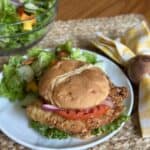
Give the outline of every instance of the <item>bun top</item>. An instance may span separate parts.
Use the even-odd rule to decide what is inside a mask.
[[[103,102],[108,95],[110,90],[109,81],[105,74],[98,68],[93,66],[93,65],[83,63],[83,62],[72,60],[63,60],[65,61],[60,61],[55,65],[47,70],[44,74],[40,80],[39,85],[39,92],[42,97],[49,103],[53,104],[61,108],[72,109],[83,109],[92,107],[97,105]]]

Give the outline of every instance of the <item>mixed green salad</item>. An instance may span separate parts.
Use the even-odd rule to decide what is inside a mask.
[[[0,49],[5,49],[9,50],[24,47],[30,44],[39,39],[46,33],[47,29],[43,28],[54,18],[56,9],[56,5],[55,5],[57,0],[45,0],[47,1],[39,0],[1,0],[0,5]]]
[[[8,62],[8,64],[3,65],[3,72],[2,70],[3,75],[1,80],[0,83],[0,96],[2,96],[6,97],[12,102],[18,101],[23,107],[25,107],[38,97],[38,82],[40,77],[45,69],[50,66],[56,63],[56,61],[70,59],[83,61],[101,67],[103,70],[103,62],[98,60],[95,54],[86,51],[82,51],[78,48],[72,48],[72,44],[71,41],[67,41],[67,42],[59,46],[52,50],[40,48],[33,48],[29,50],[26,56],[11,56]],[[42,135],[48,138],[54,138],[61,139],[68,138],[69,134],[66,133],[55,128],[51,128],[45,125],[40,124],[39,122],[33,121],[31,119],[30,123],[30,127],[31,127],[37,131]],[[128,119],[128,116],[122,114],[119,118],[108,125],[96,129],[92,131],[93,136],[94,135],[98,135],[100,133],[107,133],[111,132],[116,129],[124,122]]]

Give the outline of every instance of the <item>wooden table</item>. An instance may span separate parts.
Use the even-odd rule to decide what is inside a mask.
[[[64,20],[75,19],[79,19],[96,17],[100,17],[113,16],[122,14],[133,13],[139,13],[144,15],[149,22],[150,20],[150,0],[59,0],[59,8],[58,19]]]

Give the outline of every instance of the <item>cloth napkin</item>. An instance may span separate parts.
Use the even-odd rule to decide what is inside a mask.
[[[101,33],[99,32],[95,34],[97,34],[97,38],[92,41],[93,44],[103,52],[117,63],[125,67],[130,59],[134,57],[139,54],[150,55],[150,31],[148,26],[146,22],[142,21],[141,23],[131,28],[121,37],[115,40],[105,36]],[[145,74],[147,75],[144,75],[139,84],[139,104],[138,108],[140,124],[141,128],[142,137],[150,137],[150,74]]]

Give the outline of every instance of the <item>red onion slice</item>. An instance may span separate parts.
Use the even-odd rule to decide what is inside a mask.
[[[47,104],[43,104],[42,107],[43,110],[49,111],[53,111],[54,113],[54,111],[65,110],[63,109],[53,105]],[[111,108],[115,107],[114,106],[113,102],[112,102],[111,98],[108,97],[107,99],[103,101],[100,105],[105,105]],[[90,112],[92,108],[91,108],[84,109],[85,112],[88,113]]]
[[[113,101],[112,103],[111,99],[108,99],[104,100],[101,104],[108,106],[111,108],[115,107],[114,106]]]
[[[48,104],[43,104],[42,107],[44,110],[49,111],[56,111],[61,110],[63,109],[59,108],[56,106]]]

